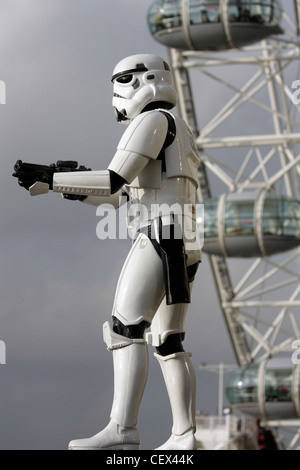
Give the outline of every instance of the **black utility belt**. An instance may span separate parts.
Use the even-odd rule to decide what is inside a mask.
[[[171,305],[181,303],[190,303],[191,299],[190,284],[194,279],[199,263],[187,267],[187,258],[183,239],[176,233],[177,225],[162,225],[161,220],[159,222],[154,228],[153,224],[140,229],[140,233],[144,233],[151,241],[163,264],[165,288],[166,292],[166,301],[167,305]]]

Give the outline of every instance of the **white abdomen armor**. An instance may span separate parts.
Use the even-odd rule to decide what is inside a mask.
[[[200,258],[199,251],[199,242],[196,227],[195,193],[198,186],[197,170],[199,165],[199,157],[194,144],[192,133],[183,120],[173,116],[176,124],[176,137],[170,146],[165,149],[163,159],[150,160],[144,169],[132,182],[129,186],[130,206],[128,212],[128,227],[133,235],[142,228],[150,224],[159,216],[162,220],[163,224],[168,225],[173,223],[181,225],[187,251],[193,251],[193,255],[189,258]],[[175,220],[172,214],[176,215]]]
[[[197,172],[200,162],[199,156],[193,138],[192,132],[183,120],[172,115],[176,124],[176,136],[172,144],[164,150],[165,156],[166,174],[167,178],[187,178],[193,182],[195,187],[198,188],[198,181]],[[134,179],[130,185],[131,188],[143,188],[162,189],[162,162],[159,160],[150,160],[149,162],[140,174]]]

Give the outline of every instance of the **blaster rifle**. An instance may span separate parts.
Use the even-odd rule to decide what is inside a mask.
[[[14,166],[14,172],[11,176],[18,178],[19,185],[29,191],[31,195],[36,195],[46,193],[53,188],[53,177],[54,173],[63,172],[90,171],[92,170],[82,165],[78,166],[78,162],[70,160],[71,161],[58,160],[56,164],[44,165],[23,162],[19,159]],[[71,195],[64,195],[65,198],[74,200],[81,199],[81,196]]]

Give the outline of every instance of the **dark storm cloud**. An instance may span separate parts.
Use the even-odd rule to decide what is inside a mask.
[[[166,50],[152,40],[147,30],[146,11],[152,1],[124,0],[0,0],[0,79],[5,81],[7,88],[7,104],[0,107],[1,151],[1,223],[0,280],[1,303],[0,318],[0,339],[5,341],[7,348],[7,366],[0,366],[0,448],[5,449],[65,449],[70,439],[91,435],[107,423],[112,399],[112,379],[111,356],[102,340],[102,324],[110,317],[116,282],[130,242],[101,241],[96,238],[96,209],[81,204],[64,201],[57,194],[31,198],[11,176],[13,165],[18,158],[31,162],[50,163],[59,159],[75,159],[95,169],[105,169],[111,158],[124,128],[116,123],[111,106],[112,90],[110,79],[113,67],[123,57],[140,52],[155,52],[167,58]],[[222,359],[232,362],[232,351],[220,312],[207,260],[205,256],[193,295],[194,300],[187,325],[186,348],[192,351],[195,369],[203,360],[218,361],[222,350]],[[159,367],[151,356],[150,376],[141,410],[140,425],[144,449],[157,446],[168,437],[170,430],[170,411]],[[218,401],[214,397],[209,401],[200,388],[198,408]]]

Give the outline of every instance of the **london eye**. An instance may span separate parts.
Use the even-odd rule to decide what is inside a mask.
[[[295,94],[300,73],[299,61],[300,43],[300,1],[292,0],[283,3],[276,0],[173,0],[160,0],[153,3],[148,11],[148,26],[154,39],[167,47],[179,98],[179,113],[193,128],[201,158],[199,173],[200,188],[198,198],[205,208],[205,240],[203,249],[209,259],[221,308],[238,366],[227,384],[227,396],[232,406],[254,417],[280,441],[280,429],[291,430],[292,436],[285,448],[295,448],[299,440],[300,418],[300,365],[291,361],[295,343],[300,337],[300,273],[299,269],[300,247],[300,106]]]

